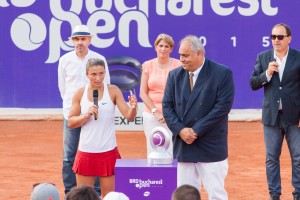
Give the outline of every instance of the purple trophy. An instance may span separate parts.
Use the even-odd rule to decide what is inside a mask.
[[[170,144],[170,136],[166,129],[162,127],[157,127],[153,129],[151,136],[150,143],[154,150],[148,155],[148,163],[153,164],[171,164],[172,162],[172,157],[167,150]]]
[[[162,132],[158,131],[154,133],[152,137],[153,144],[156,146],[163,146],[165,143],[165,138]]]

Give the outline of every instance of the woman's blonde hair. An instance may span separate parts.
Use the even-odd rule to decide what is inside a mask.
[[[100,66],[104,67],[105,70],[105,64],[103,60],[98,58],[90,58],[87,63],[86,66],[86,72],[88,72],[90,68],[94,67],[95,66]]]
[[[156,39],[154,43],[155,48],[161,40],[163,40],[169,44],[172,49],[174,46],[174,42],[173,38],[169,35],[164,33],[160,34],[159,34]]]

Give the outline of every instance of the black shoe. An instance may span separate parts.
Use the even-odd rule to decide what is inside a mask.
[[[300,200],[300,195],[293,195],[294,199],[293,197],[293,200]]]
[[[280,200],[280,196],[278,195],[272,195],[271,193],[270,198],[270,200]]]

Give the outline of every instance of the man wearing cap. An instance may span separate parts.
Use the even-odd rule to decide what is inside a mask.
[[[73,51],[69,52],[64,55],[59,59],[58,72],[58,85],[59,89],[63,102],[64,129],[63,130],[63,161],[62,176],[66,194],[70,191],[72,187],[76,186],[76,178],[75,174],[72,170],[72,168],[77,150],[78,142],[79,142],[80,128],[81,127],[72,129],[68,127],[68,121],[67,121],[72,102],[72,98],[75,91],[89,83],[89,81],[86,76],[86,65],[87,61],[91,58],[97,58],[102,59],[105,63],[106,74],[105,77],[104,82],[110,84],[110,77],[106,60],[103,56],[89,49],[89,46],[91,43],[92,36],[87,26],[85,25],[79,25],[74,28],[71,37],[68,38],[71,39],[75,47]],[[100,195],[100,187],[99,180],[97,177],[95,184],[95,189]]]

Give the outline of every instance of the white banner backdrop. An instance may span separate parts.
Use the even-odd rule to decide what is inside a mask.
[[[116,130],[119,131],[142,131],[143,129],[143,119],[142,115],[144,108],[144,104],[142,103],[138,103],[138,106],[137,115],[134,120],[135,121],[130,122],[120,113],[118,109],[116,109],[116,114],[115,120]]]
[[[0,108],[0,120],[44,120],[48,121],[53,120],[63,120],[62,109],[60,108]],[[130,122],[123,117],[120,113],[118,109],[116,109],[115,118],[116,131],[143,131],[143,119],[142,115],[144,108],[144,104],[140,102],[138,105],[138,113],[133,122]],[[229,114],[229,121],[251,122],[252,121],[261,121],[261,109],[232,109]]]

